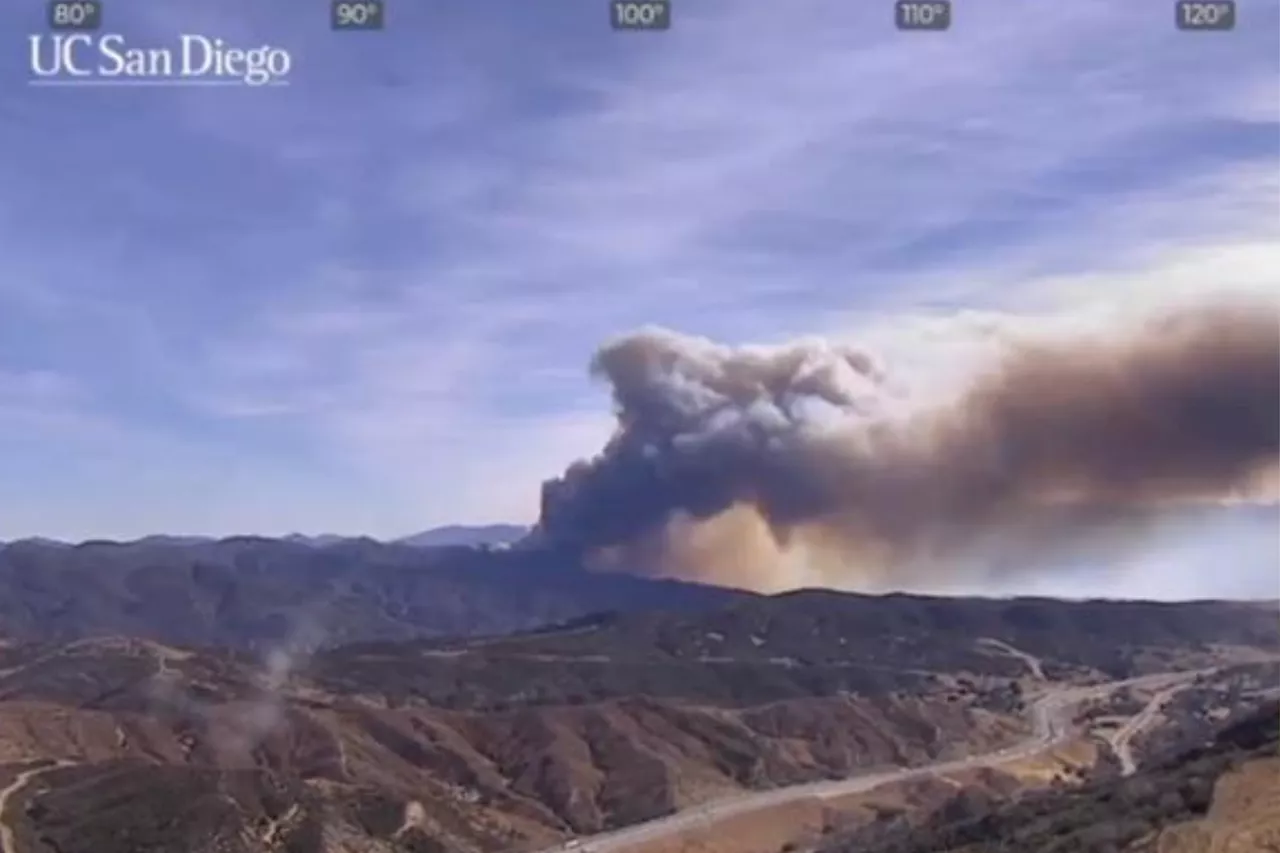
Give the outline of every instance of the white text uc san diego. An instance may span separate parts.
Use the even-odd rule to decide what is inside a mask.
[[[221,82],[252,86],[277,85],[285,82],[293,66],[289,51],[268,45],[246,48],[233,46],[218,38],[187,34],[180,35],[175,43],[168,46],[132,47],[121,34],[77,34],[30,35],[30,71],[34,80],[138,82],[153,81],[186,82]]]

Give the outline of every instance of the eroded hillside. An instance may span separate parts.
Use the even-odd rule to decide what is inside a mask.
[[[1166,755],[1132,776],[1095,780],[1073,790],[1054,790],[1013,800],[986,792],[967,792],[949,799],[925,819],[914,821],[895,816],[823,845],[820,853],[1110,853],[1207,853],[1212,850],[1266,853],[1280,849],[1280,758],[1280,707],[1273,703],[1223,723],[1213,737],[1195,748]]]
[[[847,596],[806,593],[744,602],[693,616],[660,613],[592,618],[554,630],[485,639],[362,644],[312,652],[285,644],[263,653],[199,650],[137,640],[84,640],[69,644],[10,644],[0,651],[0,758],[8,783],[1,821],[17,853],[338,851],[484,853],[537,849],[570,835],[590,834],[738,792],[839,777],[864,769],[926,764],[1018,743],[1028,736],[1025,695],[1053,679],[1084,683],[1165,668],[1206,666],[1276,649],[1270,612],[1236,604],[1146,605]]]

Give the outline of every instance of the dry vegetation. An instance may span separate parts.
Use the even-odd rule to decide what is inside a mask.
[[[1210,809],[1204,817],[1163,830],[1146,848],[1153,853],[1275,853],[1280,850],[1280,758],[1264,757],[1247,763],[1226,773],[1217,783]]]
[[[1275,753],[1280,742],[1280,709],[1273,704],[1226,725],[1209,744],[1156,761],[1133,776],[1092,779],[1077,787],[1028,794],[1011,802],[970,787],[924,818],[887,817],[824,844],[823,853],[1012,853],[1264,853],[1277,849],[1279,786]]]
[[[483,640],[364,644],[311,652],[280,647],[275,655],[179,648],[148,640],[84,640],[66,644],[10,644],[0,647],[0,781],[11,787],[0,820],[20,853],[252,853],[350,850],[371,853],[492,853],[533,847],[653,817],[724,794],[847,775],[862,768],[920,764],[993,748],[1025,737],[1023,694],[1040,682],[1033,664],[1083,680],[1142,671],[1153,650],[1211,656],[1213,636],[1248,646],[1269,614],[1243,620],[1234,605],[1138,608],[1152,620],[1102,618],[1112,605],[858,597],[811,593],[731,605],[696,617],[667,614],[597,617],[552,630]],[[769,842],[801,825],[820,835],[893,807],[852,802],[796,807],[767,834],[749,817],[738,831]],[[1051,758],[1052,769],[1027,767],[965,783],[1006,793],[1040,772],[1061,775],[1068,761],[1087,766],[1095,755],[1078,744]],[[884,793],[904,808],[927,808],[951,796],[946,782]],[[1034,614],[1079,643],[1053,651]],[[1111,647],[1096,639],[1099,624],[1112,625]]]
[[[860,767],[926,762],[951,754],[959,743],[983,750],[1021,736],[1021,723],[966,702],[904,695],[813,697],[744,708],[705,707],[635,695],[579,705],[533,705],[498,711],[448,710],[418,702],[389,707],[374,697],[326,694],[300,675],[273,694],[234,659],[200,655],[172,662],[161,677],[150,647],[80,644],[59,654],[41,653],[30,672],[11,673],[0,708],[0,753],[16,769],[37,758],[70,762],[33,780],[13,797],[8,809],[28,850],[67,853],[236,847],[241,828],[259,840],[242,849],[259,850],[265,833],[284,846],[322,831],[381,841],[391,850],[433,839],[452,851],[507,849],[518,840],[551,840],[562,832],[588,833],[645,819],[724,793],[845,775]],[[403,814],[413,800],[431,803],[424,818],[403,832]],[[296,806],[290,822],[281,817]]]

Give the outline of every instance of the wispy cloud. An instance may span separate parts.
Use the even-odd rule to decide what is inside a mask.
[[[1238,32],[1214,39],[1174,31],[1167,3],[1090,0],[1050,7],[971,0],[947,34],[896,33],[884,7],[800,0],[787,6],[730,0],[681,5],[671,32],[634,38],[612,34],[594,3],[400,6],[386,33],[328,33],[322,16],[242,2],[210,6],[186,2],[120,10],[119,26],[141,38],[197,29],[295,50],[299,79],[285,91],[71,92],[0,88],[6,131],[0,177],[11,190],[0,204],[0,371],[57,373],[93,390],[91,409],[127,431],[169,437],[161,460],[142,441],[122,442],[121,492],[151,464],[213,470],[213,460],[239,460],[248,492],[270,477],[271,499],[210,507],[157,485],[103,512],[85,533],[221,527],[280,531],[293,526],[392,533],[435,522],[532,516],[538,480],[598,445],[609,429],[607,402],[586,380],[585,364],[600,339],[649,322],[739,341],[818,331],[870,334],[908,318],[960,311],[1056,312],[1093,291],[1155,301],[1233,282],[1251,287],[1274,272],[1280,112],[1280,11],[1272,1],[1243,0]],[[24,496],[0,487],[0,510]]]
[[[28,371],[0,372],[0,425],[5,425],[11,433],[41,434],[47,436],[50,430],[68,430],[75,432],[91,429],[93,422],[84,414],[82,389],[69,377],[47,370],[26,370]]]

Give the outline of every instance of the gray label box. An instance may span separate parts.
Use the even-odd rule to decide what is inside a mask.
[[[952,19],[951,0],[898,0],[895,4],[895,22],[898,30],[943,31],[950,29]]]
[[[1180,0],[1175,5],[1176,24],[1179,29],[1193,31],[1229,31],[1235,29],[1236,19],[1236,5],[1234,0]]]
[[[385,7],[382,0],[334,0],[331,5],[330,23],[333,30],[346,30],[363,31],[383,29],[385,24]]]
[[[671,24],[671,10],[669,0],[612,0],[610,7],[611,24],[614,30],[657,31],[669,29]]]
[[[47,22],[52,31],[94,31],[100,29],[102,22],[102,4],[97,0],[52,0],[47,7]]]

